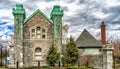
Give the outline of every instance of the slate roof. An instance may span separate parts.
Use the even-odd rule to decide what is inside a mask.
[[[94,38],[85,28],[84,30],[81,35],[80,35],[76,41],[77,47],[80,48],[84,48],[91,47],[89,48],[93,47],[98,48],[98,47],[102,47],[102,43]]]
[[[46,18],[51,24],[53,22],[50,20],[51,19],[47,17],[41,10],[37,9],[37,10],[32,13],[34,14],[32,14],[27,18],[26,18],[24,23],[25,23],[30,19],[36,14],[39,12],[42,16]]]

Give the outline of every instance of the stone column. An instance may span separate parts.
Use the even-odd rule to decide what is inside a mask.
[[[102,48],[103,52],[103,68],[101,69],[113,69],[112,65],[113,67],[113,50],[114,50],[112,46],[109,44],[106,45]]]
[[[51,13],[51,20],[53,21],[54,27],[54,33],[53,31],[54,35],[54,38],[53,36],[54,40],[54,45],[57,47],[59,52],[61,53],[62,39],[62,18],[64,14],[63,9],[62,11],[59,5],[55,5]]]
[[[16,6],[17,7],[13,8],[12,14],[13,12],[14,20],[14,48],[15,56],[15,60],[14,60],[17,68],[17,66],[18,65],[18,67],[21,67],[22,69],[23,65],[23,60],[24,62],[23,57],[23,53],[24,55],[23,50],[23,26],[25,18],[25,9],[24,9],[22,4],[16,4]],[[18,63],[18,64],[17,64],[17,63]]]

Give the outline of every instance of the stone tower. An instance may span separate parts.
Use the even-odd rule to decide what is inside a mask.
[[[25,17],[25,11],[22,4],[16,4],[16,8],[13,8],[14,22],[14,40],[15,54],[15,64],[19,64],[16,66],[23,67],[23,25]]]
[[[51,18],[53,22],[54,26],[54,38],[53,36],[54,42],[54,44],[57,48],[58,46],[59,52],[61,52],[62,40],[62,17],[64,13],[63,14],[63,10],[60,9],[60,6],[56,5],[55,5],[51,13]]]
[[[107,46],[104,46],[102,50],[103,50],[103,68],[101,69],[114,69],[112,68],[113,66],[113,50],[114,50],[112,46],[108,44],[105,45]]]

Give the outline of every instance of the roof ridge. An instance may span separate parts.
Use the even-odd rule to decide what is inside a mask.
[[[37,14],[38,11],[42,16],[43,14],[43,18],[44,16],[48,21],[52,23],[53,22],[49,19],[51,18],[49,18],[39,9],[38,9],[34,11],[29,17],[25,19],[24,23],[25,23],[30,19],[36,14]]]

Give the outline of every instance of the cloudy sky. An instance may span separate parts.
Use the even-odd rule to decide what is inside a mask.
[[[0,39],[4,40],[8,39],[11,35],[13,35],[14,28],[13,24],[14,25],[12,12],[12,8],[16,7],[15,6],[15,4],[19,3],[23,4],[23,5],[26,10],[26,15],[27,17],[31,14],[37,9],[39,9],[43,12],[49,17],[50,15],[50,13],[54,5],[60,5],[61,7],[64,11],[63,22],[64,24],[68,24],[69,28],[68,36],[72,35],[73,36],[76,38],[78,37],[85,28],[94,36],[97,38],[99,38],[98,36],[100,33],[100,25],[102,21],[104,21],[106,25],[107,33],[107,37],[114,36],[116,38],[118,38],[120,35],[120,0],[0,0]]]

